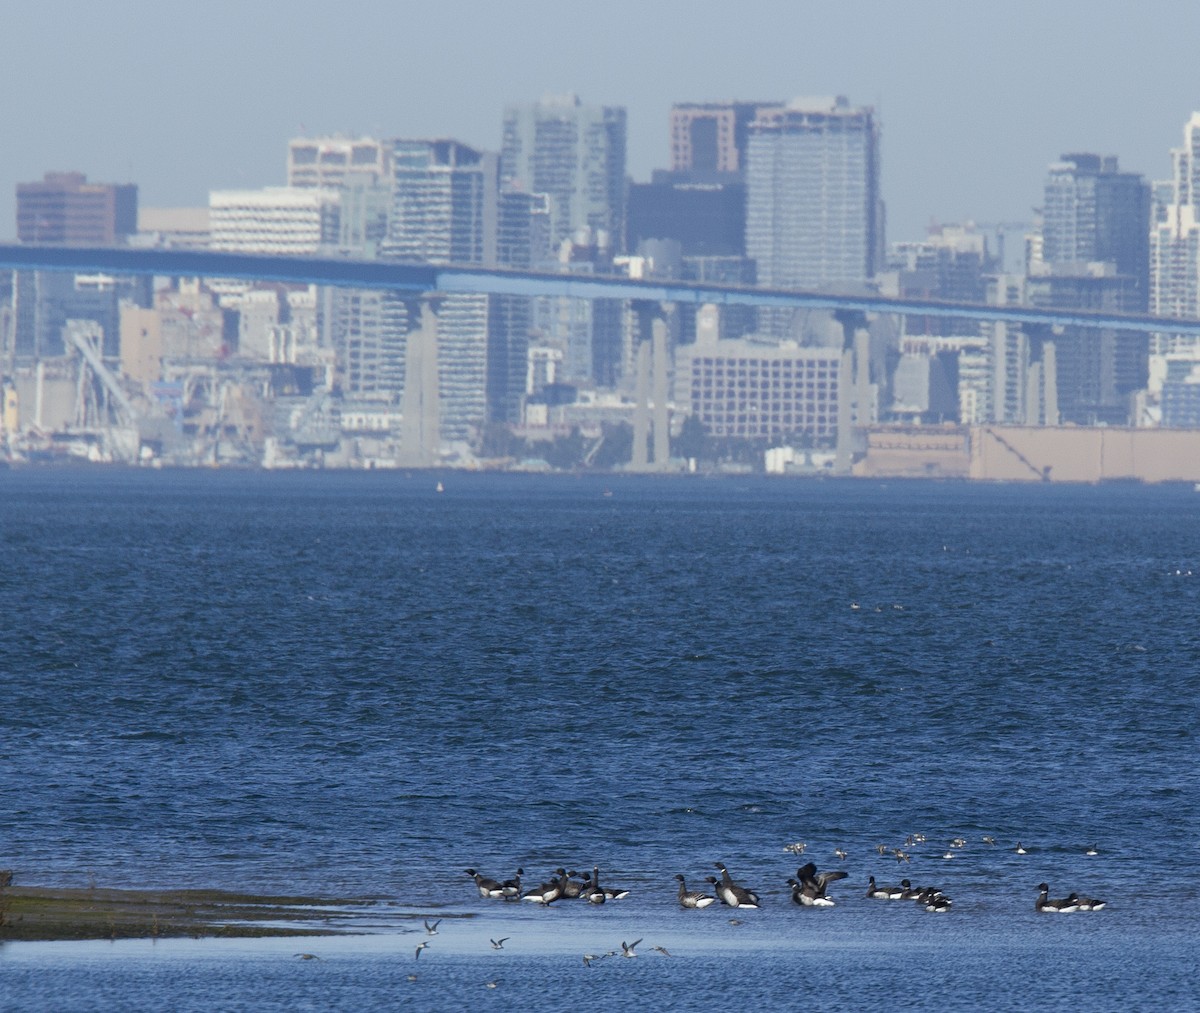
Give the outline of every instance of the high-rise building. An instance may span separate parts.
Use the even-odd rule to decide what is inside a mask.
[[[834,99],[797,99],[783,107],[762,108],[749,126],[747,169],[746,254],[756,260],[759,285],[785,288],[855,290],[877,272],[883,248],[883,213],[880,195],[879,125],[873,108],[852,106],[841,96]],[[781,336],[790,332],[791,312],[760,312],[760,329]]]
[[[383,253],[388,256],[435,263],[525,266],[543,258],[548,244],[548,201],[543,195],[500,190],[497,156],[452,140],[401,140],[394,141],[392,207]],[[489,421],[517,420],[525,384],[527,346],[531,324],[529,300],[520,296],[450,295],[436,301],[439,429],[443,440],[467,440]],[[409,308],[410,336],[417,333],[418,315]]]
[[[895,290],[898,295],[964,302],[984,302],[987,291],[986,276],[1000,269],[1000,263],[989,251],[986,236],[971,224],[961,225],[938,225],[930,227],[924,240],[893,243],[888,250],[887,270],[896,274]],[[909,314],[904,317],[904,330],[907,335],[949,336],[976,336],[979,332],[978,322],[958,318],[936,317]]]
[[[656,172],[649,184],[632,184],[629,189],[626,230],[628,249],[635,254],[640,243],[647,240],[676,240],[685,256],[743,256],[745,251],[745,186],[735,176],[725,180],[694,181],[686,174]]]
[[[496,237],[497,176],[496,156],[448,139],[424,140],[398,139],[393,146],[392,206],[388,235],[384,246],[386,255],[400,259],[433,263],[494,264]]]
[[[88,183],[85,174],[77,172],[48,172],[41,182],[17,184],[17,239],[23,243],[90,245],[112,245],[137,232],[137,186],[133,184],[108,184]]]
[[[504,114],[500,175],[507,187],[525,192],[546,194],[550,200],[551,242],[555,247],[581,229],[590,229],[593,235],[605,234],[612,249],[623,248],[626,158],[626,110],[622,107],[583,105],[575,94],[544,97],[539,103],[507,105]]]
[[[119,276],[53,271],[21,271],[14,274],[13,306],[14,354],[19,360],[28,361],[63,355],[67,350],[62,336],[68,320],[87,320],[95,323],[103,335],[100,350],[104,356],[115,360],[119,356],[120,306],[123,302],[145,308],[152,305],[152,277]]]
[[[291,187],[311,187],[320,188],[341,187],[350,174],[370,175],[382,180],[387,178],[389,171],[390,149],[388,144],[371,138],[349,138],[336,136],[320,138],[300,138],[289,141],[287,168],[287,185]]]
[[[338,236],[340,199],[338,191],[290,187],[267,187],[260,189],[211,191],[209,201],[210,247],[215,250],[245,253],[271,253],[287,255],[313,254],[324,244],[336,242]]]
[[[1150,234],[1150,257],[1149,310],[1154,314],[1185,317],[1200,317],[1200,162],[1200,112],[1194,112],[1185,126],[1183,146],[1172,150],[1173,180],[1155,184],[1154,224]],[[1163,333],[1152,336],[1152,351],[1156,354],[1193,354],[1200,359],[1200,348],[1195,338],[1176,334]]]
[[[749,127],[761,109],[782,106],[780,102],[728,102],[678,103],[672,106],[670,113],[671,170],[676,173],[719,173],[740,174],[744,171]]]
[[[1133,278],[1139,292],[1148,290],[1150,201],[1152,189],[1141,174],[1119,171],[1117,158],[1086,153],[1065,155],[1049,167],[1044,193],[1042,258],[1046,262],[1065,269],[1068,265],[1101,262],[1114,264],[1115,273]],[[1141,310],[1147,305],[1143,296]]]
[[[1143,313],[1148,305],[1151,188],[1140,174],[1119,171],[1118,158],[1086,153],[1066,154],[1049,167],[1045,188],[1039,263],[1030,266],[1029,297],[1033,305]],[[1054,337],[1058,414],[1062,421],[1080,424],[1128,424],[1134,393],[1145,388],[1147,380],[1147,340],[1145,334],[1108,329],[1090,330],[1068,327]]]

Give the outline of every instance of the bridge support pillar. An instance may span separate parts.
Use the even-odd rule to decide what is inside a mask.
[[[407,303],[411,325],[406,340],[406,365],[402,409],[401,439],[399,462],[403,467],[434,467],[440,459],[440,425],[437,306],[440,300],[431,293]]]
[[[642,333],[649,322],[650,338],[641,337],[635,353],[635,405],[633,423],[633,447],[629,468],[635,471],[661,471],[667,468],[670,455],[669,406],[669,350],[667,317],[674,304],[659,303],[637,307]]]

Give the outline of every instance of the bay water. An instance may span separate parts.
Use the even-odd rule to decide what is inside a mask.
[[[0,948],[0,1000],[6,1008],[431,1008],[808,1008],[1181,1008],[1195,1004],[1200,653],[1200,495],[1191,488],[420,473],[273,473],[18,469],[0,472],[0,863],[28,885],[196,887],[362,898],[367,936],[295,940],[8,944]],[[591,870],[630,896],[601,906],[483,901],[464,869],[540,883],[558,867]],[[764,898],[760,910],[679,909],[674,874],[700,889],[718,861]],[[946,915],[864,897],[868,877],[940,886],[955,902]],[[829,888],[837,907],[805,910],[791,903],[786,880],[806,860],[850,874]],[[1034,911],[1038,882],[1107,899],[1104,911],[1047,916]],[[583,962],[641,937],[638,959]]]

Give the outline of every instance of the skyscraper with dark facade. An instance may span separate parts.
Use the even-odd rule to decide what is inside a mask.
[[[1044,192],[1043,225],[1043,260],[1062,267],[1093,262],[1111,262],[1117,274],[1132,277],[1141,295],[1136,309],[1145,310],[1147,305],[1149,261],[1150,186],[1141,174],[1119,171],[1117,157],[1086,154],[1065,154],[1049,168]]]
[[[1064,155],[1049,167],[1044,191],[1042,260],[1029,279],[1029,301],[1039,306],[1145,313],[1149,296],[1150,186],[1140,174],[1119,171],[1117,158],[1077,153]],[[1138,332],[1068,327],[1052,337],[1055,345],[1057,403],[1060,421],[1082,424],[1128,424],[1132,395],[1146,386],[1148,371],[1148,338]]]

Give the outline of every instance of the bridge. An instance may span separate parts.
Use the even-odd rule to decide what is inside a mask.
[[[1055,328],[1070,327],[1200,335],[1200,320],[1151,315],[959,302],[872,294],[846,294],[688,281],[571,274],[453,264],[412,263],[382,259],[369,260],[323,256],[291,256],[141,247],[94,247],[0,244],[0,269],[110,273],[121,275],[196,276],[399,291],[415,294],[458,293],[634,300],[700,305],[757,306],[883,314],[901,314],[1008,322]]]

